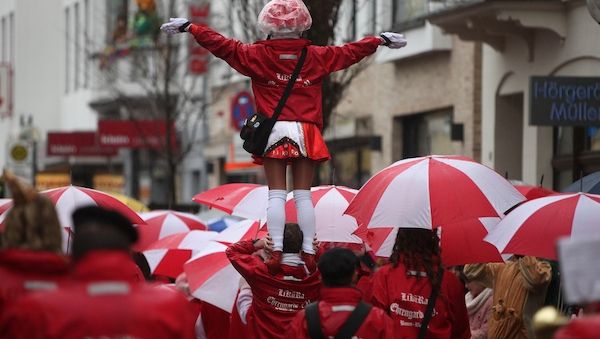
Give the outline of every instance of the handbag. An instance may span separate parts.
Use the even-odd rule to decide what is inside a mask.
[[[289,96],[303,65],[308,48],[304,47],[291,77],[287,84],[282,96],[271,117],[267,117],[265,114],[258,112],[254,114],[245,121],[240,132],[240,137],[244,140],[243,145],[244,150],[256,156],[263,156],[270,134]]]

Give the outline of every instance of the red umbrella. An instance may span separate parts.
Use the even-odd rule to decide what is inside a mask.
[[[146,225],[142,225],[137,228],[140,236],[140,238],[135,247],[139,250],[145,250],[150,244],[167,236],[174,234],[188,232],[192,230],[207,230],[207,226],[196,216],[192,214],[167,210],[159,210],[145,213],[140,213],[140,217],[145,221]]]
[[[186,233],[179,233],[168,236],[153,243],[143,253],[147,260],[152,273],[158,275],[162,275],[176,278],[179,274],[183,272],[183,264],[195,254],[207,246],[211,239],[215,238],[218,232],[194,230]]]
[[[431,229],[443,225],[450,225],[463,221],[484,217],[501,215],[515,205],[525,199],[507,180],[491,169],[465,157],[457,156],[429,156],[425,157],[405,159],[397,162],[377,173],[362,187],[345,212],[356,218],[359,224],[364,225],[368,228],[379,227],[406,227]]]
[[[222,210],[230,214],[244,218],[260,220],[266,220],[266,212],[268,197],[268,187],[263,185],[240,183],[233,183],[219,186],[215,188],[205,191],[194,196],[192,200],[198,203]]]
[[[483,240],[490,230],[499,222],[500,218],[482,218],[479,220],[471,220],[447,227],[441,227],[437,229],[439,233],[442,258],[442,262],[446,265],[463,265],[469,263],[496,262],[501,262],[502,258],[497,249],[492,245]],[[376,228],[368,229],[364,227],[360,227],[355,233],[363,239],[371,248],[377,256],[385,257],[389,257],[392,252],[396,237],[398,228]]]
[[[0,231],[1,233],[4,229],[4,220],[6,216],[6,212],[12,207],[12,199],[0,199]]]
[[[521,185],[514,185],[514,186],[521,194],[525,196],[527,200],[530,200],[539,198],[547,196],[558,193],[552,190],[548,189],[547,189],[541,186]]]
[[[554,260],[557,260],[556,245],[558,239],[564,237],[576,238],[576,239],[596,236],[600,229],[600,195],[581,193],[557,194],[529,201],[516,208],[503,219],[498,225],[485,239],[498,248],[501,253],[509,253],[536,256]]]
[[[187,276],[192,295],[197,298],[220,308],[231,313],[239,287],[240,275],[231,264],[225,253],[227,246],[221,243],[211,242],[205,249],[198,253],[184,265],[184,269]]]
[[[258,221],[252,220],[243,220],[233,225],[228,227],[222,231],[212,240],[218,242],[222,243],[226,245],[235,243],[239,241],[258,239],[264,237],[267,233],[265,230],[261,230],[261,225]]]

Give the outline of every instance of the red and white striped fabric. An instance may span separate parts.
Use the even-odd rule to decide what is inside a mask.
[[[138,215],[145,221],[146,225],[138,226],[139,240],[136,244],[136,249],[142,251],[146,249],[150,244],[167,236],[174,234],[188,232],[192,230],[207,230],[207,226],[195,215],[188,213],[166,210],[159,210],[140,214]]]
[[[195,254],[205,248],[214,237],[219,233],[210,231],[193,230],[185,233],[172,234],[149,245],[147,249],[143,253],[150,267],[152,273],[158,275],[162,275],[175,278],[183,271],[183,264]]]
[[[12,199],[0,199],[0,231],[1,233],[4,229],[4,220],[6,216],[6,212],[12,207]]]
[[[227,246],[223,244],[215,242],[211,242],[205,249],[198,253],[184,265],[184,270],[187,276],[191,293],[194,297],[204,301],[231,313],[239,287],[240,280],[241,276],[231,264],[225,253]]]
[[[257,239],[264,237],[267,233],[265,230],[261,230],[261,226],[259,221],[253,220],[244,220],[228,227],[222,231],[212,240],[218,242],[228,245],[241,241]]]
[[[354,198],[358,191],[347,187],[326,185],[328,186],[319,186],[311,188],[313,206],[315,206],[316,228],[316,236],[318,241],[327,242],[362,243],[363,241],[353,233],[358,227],[356,220],[352,217],[344,214],[349,205],[350,201]],[[297,213],[292,193],[290,192],[287,199],[286,205],[286,222],[297,222]]]
[[[578,238],[584,238],[597,235],[600,229],[600,195],[580,193],[572,194],[557,194],[529,201],[516,208],[506,216],[490,234],[484,239],[496,246],[501,253],[508,253],[541,257],[553,260],[557,260],[556,246],[558,239],[563,237]]]
[[[438,226],[448,225],[467,220],[493,216],[500,216],[512,207],[525,199],[507,180],[491,169],[468,158],[460,156],[429,156],[402,160],[395,163],[374,175],[360,190],[345,212],[357,219],[359,225],[365,225],[369,228],[378,227],[400,227],[433,229]]]
[[[240,183],[233,183],[219,186],[215,188],[205,191],[194,196],[192,200],[198,203],[222,210],[232,215],[255,220],[266,220],[266,212],[268,197],[268,187],[263,185]]]
[[[494,229],[500,220],[500,218],[481,218],[478,220],[471,220],[447,227],[442,227],[438,228],[438,233],[440,237],[440,242],[443,265],[462,265],[470,263],[501,262],[502,258],[497,249],[492,245],[483,240],[490,230]],[[389,257],[392,253],[396,238],[398,228],[376,228],[368,229],[365,227],[359,227],[355,233],[363,239],[371,248],[377,256],[384,257]]]

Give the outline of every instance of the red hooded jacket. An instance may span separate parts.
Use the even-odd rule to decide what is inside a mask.
[[[68,271],[68,262],[67,258],[51,252],[23,250],[17,249],[7,249],[0,252],[0,317],[6,308],[19,297],[29,292],[37,290],[43,290],[56,289],[59,283],[65,279]]]
[[[144,283],[139,281],[131,265],[135,265],[128,254],[120,251],[97,251],[87,255],[76,264],[72,277],[72,283],[56,291],[28,295],[15,302],[5,313],[0,323],[0,337],[19,338],[98,338],[102,337],[167,338],[195,338],[194,328],[195,320],[187,300],[178,292]]]
[[[251,287],[253,295],[252,304],[247,314],[247,329],[249,338],[286,338],[290,335],[285,330],[298,311],[302,310],[306,305],[318,299],[320,283],[320,275],[316,272],[311,275],[307,274],[304,266],[295,266],[281,265],[282,273],[274,276],[269,273],[266,264],[258,257],[251,254],[256,251],[252,241],[242,241],[230,246],[226,253],[232,264],[248,283]]]
[[[381,43],[381,39],[376,37],[368,37],[356,42],[346,44],[342,46],[313,46],[309,40],[303,39],[282,39],[258,41],[252,44],[244,44],[234,39],[229,39],[205,26],[196,25],[192,24],[189,29],[198,43],[217,57],[225,61],[238,72],[251,78],[252,87],[257,109],[261,113],[271,116],[294,69],[301,51],[304,47],[308,47],[306,59],[293,90],[278,120],[287,121],[298,121],[314,123],[321,129],[323,125],[322,108],[322,82],[324,77],[333,72],[347,68],[375,52]]]
[[[321,320],[322,332],[326,338],[334,337],[351,313],[352,309],[347,306],[356,306],[361,300],[362,294],[359,290],[352,288],[321,288],[321,298],[319,302],[319,312]],[[393,322],[385,312],[377,307],[373,307],[359,329],[353,337],[357,339],[380,338],[393,338],[393,333],[394,329]],[[298,313],[290,325],[287,332],[290,339],[309,339],[307,324],[304,310]]]
[[[587,316],[573,320],[568,324],[562,328],[555,334],[554,339],[594,339],[599,337],[600,331],[600,315],[594,315],[592,316]]]
[[[427,303],[431,293],[431,285],[426,277],[419,277],[407,274],[404,266],[400,263],[397,267],[387,264],[374,274],[373,281],[373,294],[372,301],[373,305],[384,309],[395,322],[397,329],[395,338],[417,338],[421,321],[427,308]],[[434,307],[434,313],[428,326],[426,339],[457,339],[470,338],[469,320],[464,297],[464,287],[453,273],[445,270],[440,291]]]

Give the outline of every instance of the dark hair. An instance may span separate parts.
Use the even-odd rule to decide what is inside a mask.
[[[399,228],[396,239],[390,259],[393,267],[397,267],[399,263],[403,264],[406,270],[420,271],[424,270],[433,287],[437,287],[440,282],[437,272],[442,266],[440,255],[439,239],[436,232],[428,229],[412,228]]]
[[[296,223],[286,223],[284,228],[283,245],[283,253],[299,253],[302,248],[303,238],[303,234],[298,224]]]
[[[79,260],[89,252],[99,250],[116,250],[129,251],[130,247],[138,239],[137,231],[126,217],[115,211],[108,210],[95,206],[88,206],[76,210],[72,216],[73,220],[74,232],[72,247],[72,256],[75,261]]]
[[[353,277],[359,264],[359,260],[353,252],[344,248],[334,248],[325,252],[320,258],[318,263],[318,267],[322,277],[323,284],[328,287],[344,287],[351,286]]]

